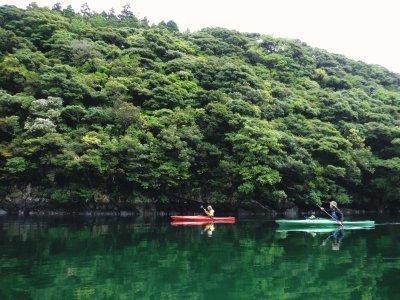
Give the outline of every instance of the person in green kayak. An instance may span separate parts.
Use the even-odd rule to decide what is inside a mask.
[[[214,217],[214,211],[212,207],[211,206],[210,204],[206,209],[203,207],[201,207],[204,211],[207,216],[211,218]]]
[[[337,207],[337,203],[336,201],[332,201],[328,204],[330,204],[330,208],[329,210],[325,210],[322,206],[321,209],[321,210],[326,212],[330,214],[333,220],[339,222],[340,225],[343,226],[343,214],[339,208]]]

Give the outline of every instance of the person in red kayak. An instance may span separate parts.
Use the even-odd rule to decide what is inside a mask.
[[[212,207],[211,206],[210,204],[206,209],[203,207],[201,207],[204,211],[207,216],[211,218],[214,217],[214,211]]]
[[[328,204],[330,204],[330,208],[328,211],[321,207],[321,210],[324,211],[328,212],[331,216],[333,220],[339,222],[340,225],[343,226],[343,214],[339,209],[337,206],[337,202],[336,201],[332,201]]]

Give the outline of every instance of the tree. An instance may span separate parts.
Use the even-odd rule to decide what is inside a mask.
[[[73,9],[71,5],[69,5],[64,9],[62,10],[62,14],[67,17],[70,18],[71,18],[75,15],[75,11]]]
[[[0,28],[0,55],[4,55],[7,53],[13,52],[14,48],[18,46],[20,42],[15,34],[11,31]]]
[[[120,20],[124,21],[127,20],[134,18],[134,15],[131,9],[131,7],[129,3],[127,3],[123,5],[121,12],[118,16]]]
[[[81,7],[80,11],[82,15],[86,17],[90,17],[93,13],[89,6],[87,2],[86,2],[82,4]]]
[[[62,11],[62,7],[60,2],[57,2],[53,5],[52,10],[53,10],[61,12]]]
[[[178,26],[174,21],[170,20],[164,25],[169,29],[167,30],[170,30],[172,32],[179,32],[179,30]]]
[[[2,62],[0,62],[0,87],[13,93],[18,92],[22,90],[26,87],[28,81],[32,75],[20,62],[16,57],[9,55],[4,58]]]

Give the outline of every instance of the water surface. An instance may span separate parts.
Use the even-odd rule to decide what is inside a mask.
[[[400,225],[387,225],[377,226],[372,230],[312,233],[306,232],[279,232],[273,221],[261,220],[243,220],[234,225],[217,225],[213,227],[173,227],[165,220],[144,221],[128,219],[54,218],[12,218],[2,217],[0,221],[0,299],[267,299],[400,299]]]

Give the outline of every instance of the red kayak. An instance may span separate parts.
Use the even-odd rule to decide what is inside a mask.
[[[216,221],[212,222],[208,221],[193,221],[189,222],[185,221],[172,221],[171,224],[173,226],[202,226],[210,224],[218,224],[216,223],[225,224],[233,224],[236,222],[234,221]]]
[[[188,223],[186,224],[172,224],[175,225],[199,225],[211,223],[235,223],[235,217],[217,217],[197,216],[171,216],[171,219],[173,223]]]

